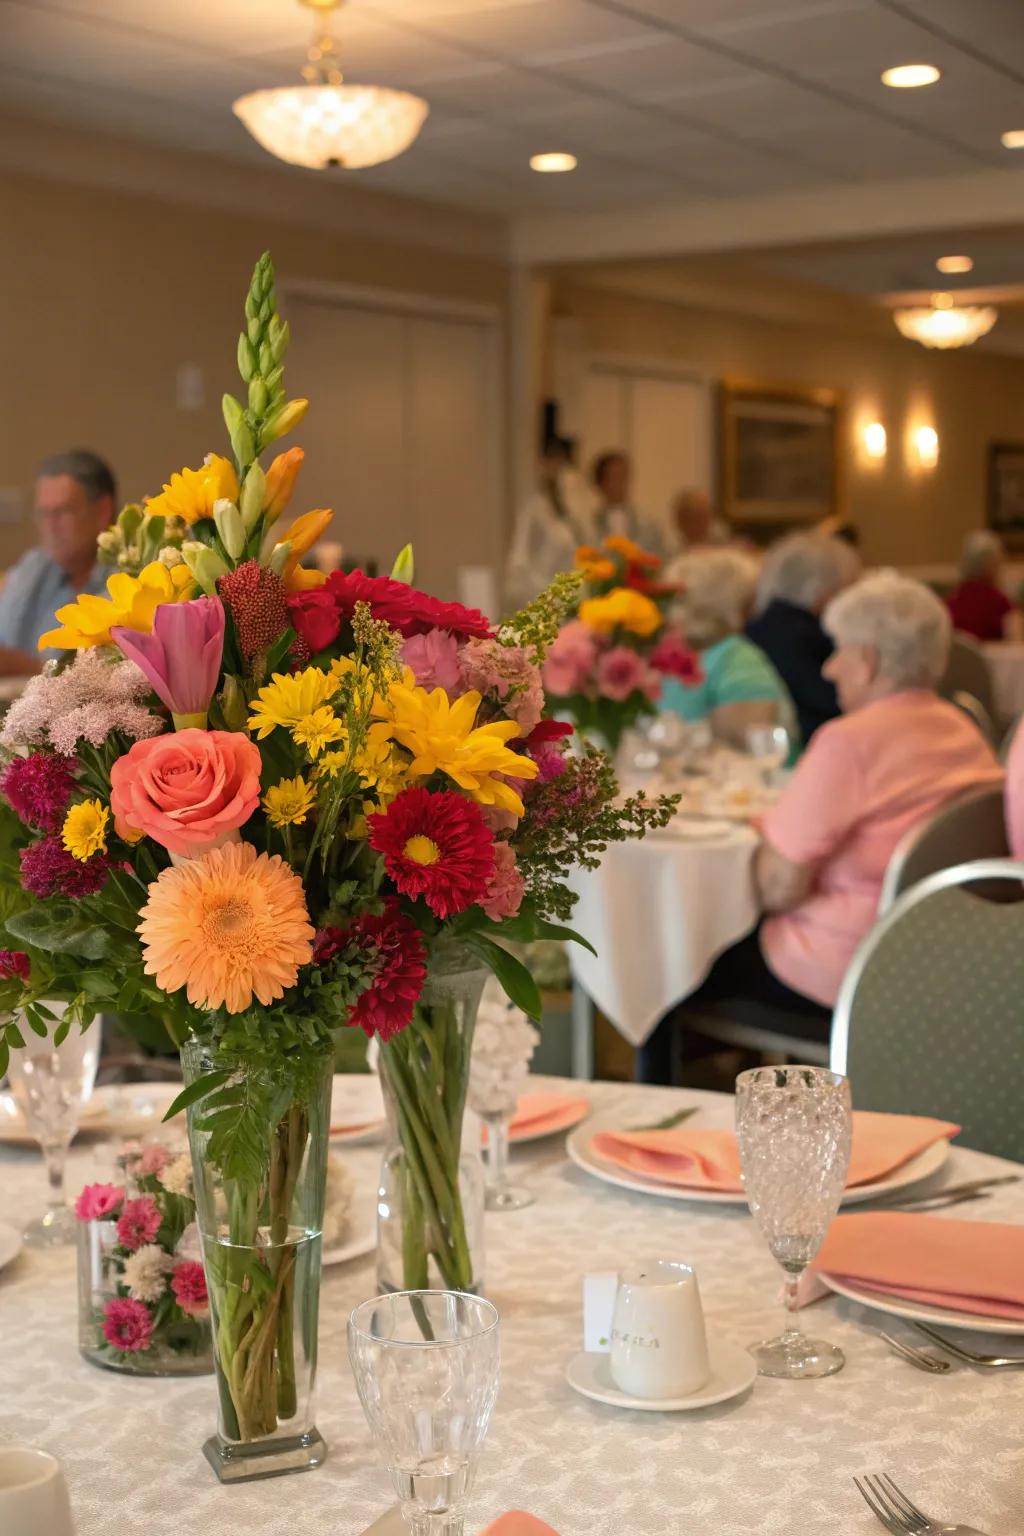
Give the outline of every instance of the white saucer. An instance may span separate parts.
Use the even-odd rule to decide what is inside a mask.
[[[16,1258],[23,1247],[21,1234],[14,1228],[6,1224],[0,1224],[0,1271]]]
[[[611,1380],[609,1353],[581,1351],[572,1358],[565,1372],[569,1384],[582,1395],[606,1405],[650,1412],[677,1412],[713,1406],[739,1395],[751,1386],[757,1375],[756,1363],[748,1350],[725,1339],[709,1336],[708,1342],[712,1376],[698,1392],[674,1399],[642,1399],[621,1391]]]

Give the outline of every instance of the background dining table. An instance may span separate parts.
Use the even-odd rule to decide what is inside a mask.
[[[1024,642],[1012,641],[987,642],[982,648],[990,670],[996,712],[1000,721],[1007,724],[1018,719],[1024,712]]]
[[[803,1321],[846,1351],[847,1367],[830,1380],[796,1382],[759,1379],[746,1394],[726,1404],[690,1413],[640,1413],[600,1405],[576,1395],[565,1379],[566,1364],[581,1345],[581,1277],[651,1255],[693,1261],[698,1272],[710,1329],[742,1344],[778,1329],[780,1276],[743,1205],[709,1205],[652,1197],[599,1183],[568,1161],[562,1135],[517,1150],[517,1173],[537,1195],[533,1207],[487,1217],[486,1290],[502,1317],[502,1384],[467,1523],[469,1536],[510,1506],[529,1509],[565,1536],[870,1536],[879,1529],[852,1486],[855,1473],[886,1470],[927,1509],[975,1525],[991,1536],[1019,1536],[1024,1527],[1024,1371],[986,1374],[956,1364],[946,1377],[927,1376],[894,1356],[876,1336],[881,1326],[911,1341],[910,1325],[834,1296],[803,1313]],[[213,1427],[216,1395],[212,1378],[153,1380],[106,1372],[82,1360],[76,1346],[75,1253],[26,1251],[0,1275],[0,1326],[5,1345],[4,1391],[0,1394],[0,1441],[29,1441],[63,1459],[80,1536],[245,1536],[357,1536],[394,1502],[379,1453],[362,1417],[346,1355],[346,1320],[353,1306],[375,1293],[373,1257],[325,1270],[322,1290],[318,1424],[330,1448],[326,1465],[310,1473],[232,1487],[220,1486],[202,1458],[201,1444]],[[627,1126],[662,1116],[683,1103],[700,1105],[693,1124],[731,1124],[732,1098],[708,1093],[600,1083],[585,1087],[595,1109]],[[41,1158],[30,1150],[0,1150],[3,1220],[18,1224],[39,1211],[46,1191]],[[1024,1183],[949,1214],[981,1220],[1024,1221]],[[994,1158],[955,1147],[936,1183],[1007,1170]],[[111,1153],[83,1136],[71,1151],[69,1188],[78,1188]],[[363,1178],[372,1178],[376,1149],[356,1148],[351,1154]],[[998,1337],[960,1335],[986,1350]],[[580,1087],[535,1078],[532,1087]],[[1021,1338],[1004,1347],[1024,1354]]]

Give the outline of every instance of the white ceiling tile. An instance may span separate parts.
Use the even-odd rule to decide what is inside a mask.
[[[609,45],[645,33],[645,22],[591,4],[586,0],[515,0],[498,5],[484,4],[452,15],[436,14],[443,6],[395,4],[395,0],[375,0],[378,11],[405,22],[426,34],[442,37],[460,47],[533,62],[544,62],[572,56],[576,51]]]
[[[741,67],[702,48],[660,33],[652,32],[619,48],[560,62],[557,67],[560,76],[613,91],[617,94],[641,102],[656,94],[684,89],[688,85],[727,80],[743,73]]]
[[[724,33],[740,29],[749,24],[758,24],[777,19],[796,20],[823,14],[846,11],[869,4],[874,0],[629,0],[632,9],[640,14],[672,25],[714,33]]]
[[[919,16],[923,24],[938,27],[1002,65],[1024,74],[1024,12],[1016,0],[904,0],[905,5]]]
[[[782,152],[798,154],[825,170],[848,179],[898,178],[961,173],[976,169],[976,161],[943,144],[890,124],[868,120],[858,124],[855,133],[846,128],[819,128],[810,143],[804,134],[793,134],[783,128],[765,137],[765,144]]]

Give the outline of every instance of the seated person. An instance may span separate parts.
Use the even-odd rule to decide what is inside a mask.
[[[859,573],[859,562],[852,548],[837,539],[804,532],[782,539],[768,551],[758,585],[755,616],[747,623],[746,633],[773,664],[788,689],[796,708],[802,741],[805,747],[819,726],[840,713],[834,685],[821,674],[834,646],[821,627],[820,616],[827,602]]]
[[[661,705],[690,721],[707,720],[715,737],[743,750],[749,726],[783,724],[797,745],[797,715],[784,683],[764,653],[741,633],[752,607],[757,578],[757,566],[737,551],[708,549],[683,558],[677,568],[683,589],[674,613],[690,645],[699,653],[703,676],[702,682],[689,686],[670,678],[663,687]]]
[[[959,570],[960,582],[946,598],[955,629],[983,642],[1000,640],[1016,634],[1016,609],[998,583],[1005,560],[1004,548],[998,535],[988,530],[978,530],[968,535],[964,543]]]
[[[669,1081],[674,1031],[693,1013],[695,1030],[701,1005],[752,999],[788,1010],[787,1032],[823,1041],[828,1039],[831,1011],[853,954],[874,923],[885,869],[901,837],[954,795],[1001,782],[1001,770],[989,746],[968,716],[939,698],[934,688],[945,671],[951,632],[950,619],[941,601],[923,585],[889,570],[866,576],[835,598],[824,613],[824,626],[836,647],[824,670],[836,687],[842,716],[820,727],[777,803],[764,818],[755,874],[761,905],[768,915],[757,930],[719,957],[704,985],[661,1022],[637,1060],[642,1081]]]
[[[80,593],[104,594],[109,570],[97,564],[96,537],[113,519],[116,508],[116,483],[108,464],[88,450],[71,450],[46,459],[40,467],[35,490],[35,513],[41,543],[25,553],[8,572],[0,596],[0,675],[38,673],[44,660],[64,653],[55,650],[40,654],[36,644],[42,634],[55,627],[55,609],[74,601]]]

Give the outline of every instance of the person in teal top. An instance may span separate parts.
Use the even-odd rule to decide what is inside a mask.
[[[763,651],[744,636],[742,630],[751,609],[758,575],[754,562],[732,549],[705,549],[679,562],[678,574],[683,586],[677,614],[688,640],[699,654],[703,680],[689,687],[672,678],[663,684],[661,706],[688,721],[708,720],[715,737],[739,748],[746,748],[746,730],[757,725],[784,725],[791,739],[791,763],[801,750],[796,711],[784,682]]]

